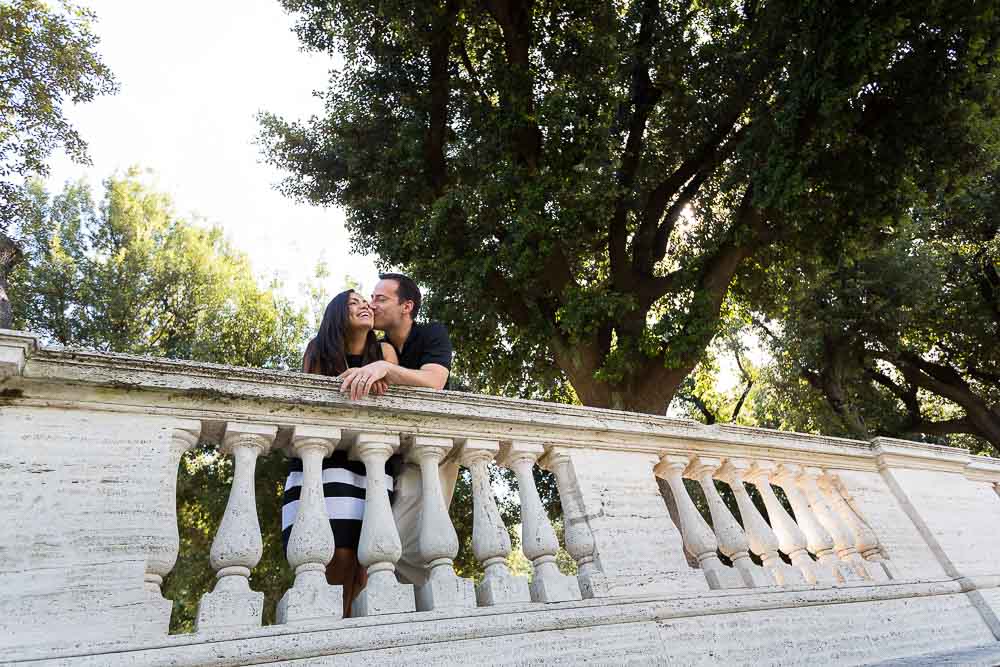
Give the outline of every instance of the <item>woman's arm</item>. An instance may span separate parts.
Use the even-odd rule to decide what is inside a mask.
[[[390,344],[382,341],[380,345],[383,357],[383,361],[393,365],[398,365],[398,357],[394,347]],[[383,396],[387,391],[390,385],[388,379],[381,379],[372,383],[370,393],[376,396]]]
[[[409,369],[382,360],[357,368],[351,368],[339,376],[343,381],[340,393],[348,393],[354,401],[369,394],[376,383],[385,383],[442,389],[447,382],[450,371],[440,364],[425,364],[418,370]]]

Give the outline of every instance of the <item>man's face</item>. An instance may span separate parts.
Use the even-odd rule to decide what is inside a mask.
[[[400,303],[398,292],[398,283],[390,278],[378,282],[373,290],[371,304],[374,315],[374,328],[381,330],[391,329],[399,324],[403,318],[412,308],[412,302],[408,301]]]

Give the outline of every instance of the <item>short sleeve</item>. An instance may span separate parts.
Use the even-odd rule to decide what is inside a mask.
[[[420,361],[420,366],[427,364],[438,364],[450,370],[452,361],[453,349],[447,329],[443,324],[437,323],[426,324],[424,349]]]

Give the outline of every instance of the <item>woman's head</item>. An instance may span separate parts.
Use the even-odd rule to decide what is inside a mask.
[[[352,290],[348,290],[340,294],[335,299],[345,294],[347,295],[346,302],[346,325],[345,334],[347,330],[369,330],[373,328],[373,311],[368,301],[360,294]]]
[[[374,317],[370,306],[363,296],[352,290],[345,290],[334,297],[327,306],[317,335],[307,351],[312,357],[311,365],[316,366],[322,375],[338,375],[347,369],[346,355],[350,352],[346,349],[347,341],[357,335],[365,334],[365,344],[362,352],[363,362],[367,363],[381,359],[379,343],[372,330]]]

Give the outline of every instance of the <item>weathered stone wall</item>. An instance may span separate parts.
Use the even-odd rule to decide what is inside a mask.
[[[701,572],[692,568],[683,554],[681,537],[670,517],[652,471],[659,457],[644,453],[574,450],[570,455],[589,526],[595,542],[595,560],[602,574],[598,596],[683,593],[688,594],[709,589]]]
[[[877,535],[888,559],[899,577],[904,580],[938,580],[951,577],[945,571],[937,557],[888,485],[882,473],[874,471],[838,470],[836,474],[846,487],[859,511]]]
[[[25,334],[0,331],[0,659],[62,665],[187,665],[401,663],[565,664],[602,663],[859,664],[928,652],[994,645],[1000,636],[1000,462],[952,449],[881,439],[871,443],[692,422],[619,412],[397,387],[384,397],[352,404],[329,378],[41,348]],[[228,425],[268,433],[276,448],[325,432],[350,445],[364,438],[432,449],[432,458],[488,464],[520,461],[519,478],[529,490],[532,465],[552,465],[573,514],[566,548],[588,571],[577,581],[561,581],[550,565],[557,545],[539,505],[532,513],[536,571],[552,578],[552,591],[533,585],[530,598],[509,578],[494,593],[519,593],[496,607],[462,596],[463,606],[342,620],[310,617],[276,626],[226,626],[229,598],[219,603],[219,623],[194,635],[166,636],[170,603],[161,598],[156,581],[172,567],[177,547],[174,487],[180,454],[197,440],[219,442]],[[823,564],[831,578],[789,582],[747,559],[747,533],[717,502],[711,527],[686,504],[673,520],[656,478],[667,473],[677,489],[682,471],[714,494],[713,479],[760,484],[774,471],[779,485],[814,493],[785,533],[813,515],[833,535],[841,516],[838,543],[799,551],[805,571]],[[220,556],[216,569],[241,587],[254,566],[252,504],[228,528],[235,555]],[[870,529],[887,561],[853,546],[846,501]],[[742,574],[717,559],[717,547],[744,557]],[[828,507],[815,486],[820,480],[827,495],[833,479],[842,487]],[[446,572],[451,546],[436,545],[439,570]],[[252,467],[246,459],[243,494],[252,489]],[[435,506],[434,524],[448,528],[443,507]],[[395,531],[387,518],[380,532],[391,542]],[[772,528],[757,523],[756,542]],[[710,591],[705,563],[716,569]]]
[[[150,597],[142,586],[147,558],[170,547],[171,536],[176,534],[174,511],[166,501],[165,484],[177,476],[177,456],[172,455],[172,430],[183,423],[176,418],[118,414],[110,412],[53,408],[0,406],[0,526],[4,536],[0,543],[0,647],[77,638],[109,639],[163,632],[169,622],[169,609]]]
[[[1000,499],[989,485],[967,479],[959,473],[933,470],[922,470],[892,467],[885,470],[883,474],[920,531],[928,545],[948,574],[954,577],[965,577],[998,574],[1000,569]]]

